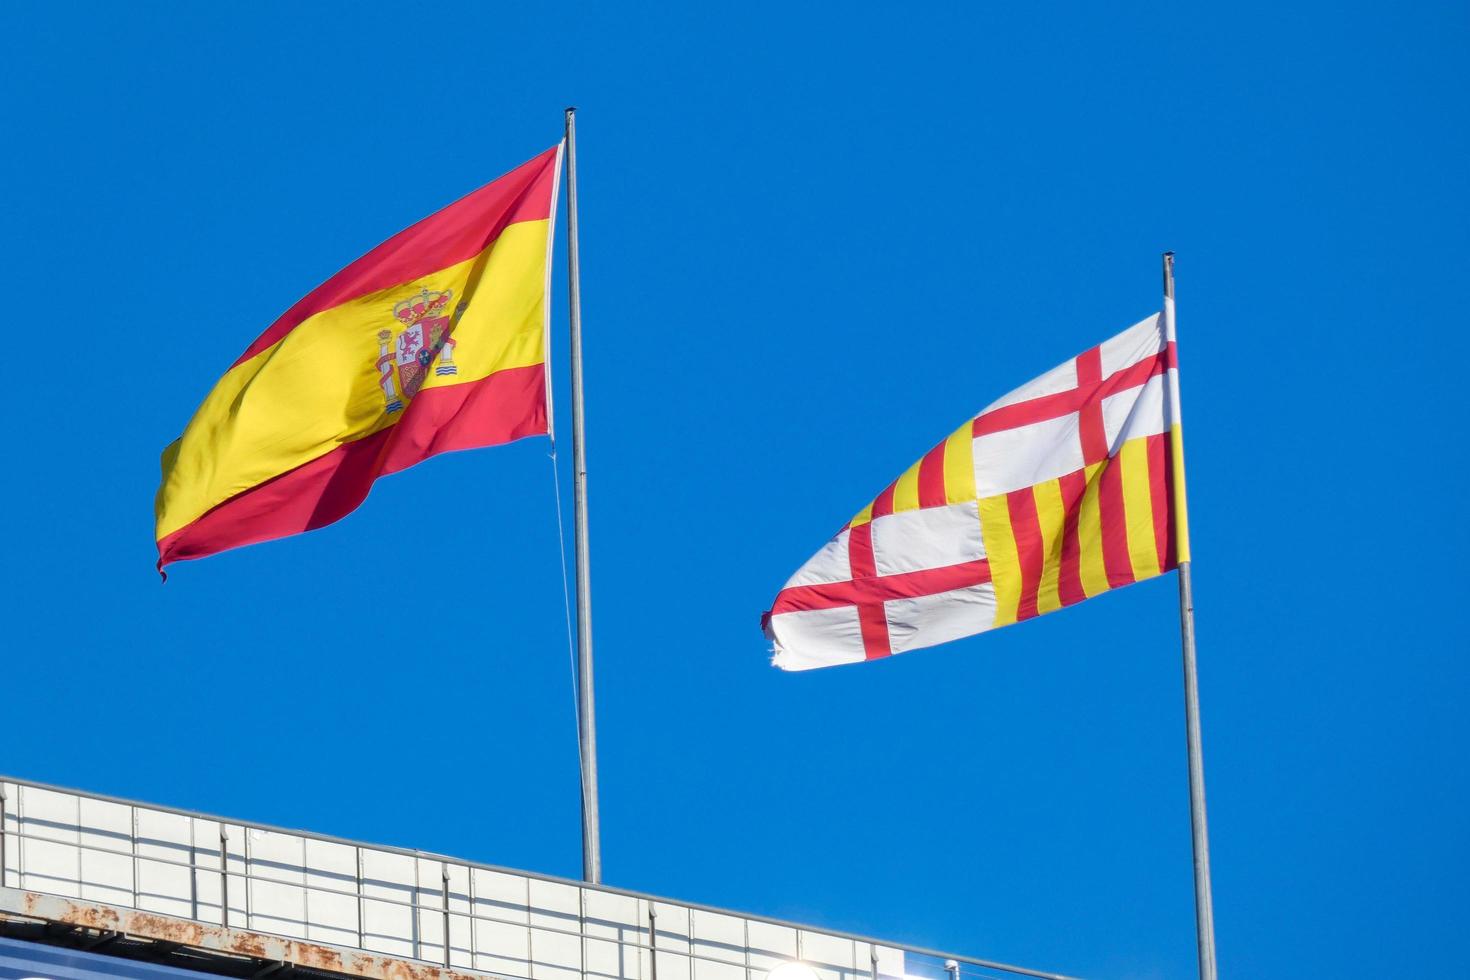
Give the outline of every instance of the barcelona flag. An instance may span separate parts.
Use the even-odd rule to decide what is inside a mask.
[[[870,502],[789,579],[762,620],[779,668],[798,670],[876,659],[965,637],[1055,611],[1116,588],[1162,574],[1189,560],[1176,347],[1170,298],[1163,313],[1149,317],[997,400],[928,452]]]
[[[550,253],[562,149],[558,145],[392,237],[307,294],[250,344],[209,393],[178,439],[164,450],[156,510],[158,567],[321,527],[347,515],[365,499],[373,482],[441,452],[500,444],[549,431],[548,341]]]

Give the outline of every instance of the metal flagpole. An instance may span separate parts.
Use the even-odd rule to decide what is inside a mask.
[[[1176,539],[1179,552],[1178,571],[1189,778],[1199,971],[1201,980],[1217,980],[1217,974],[1204,780],[1200,725],[1193,597],[1183,474],[1183,448],[1179,428],[1177,377],[1171,397],[1173,408],[1174,499]],[[1164,325],[1166,339],[1175,338],[1174,254],[1166,251],[1163,255]]]
[[[601,882],[601,871],[591,617],[583,389],[579,276],[575,106],[565,109],[565,130],[568,188],[567,208],[571,383],[572,389],[574,492],[574,513],[576,572],[579,752],[581,764],[584,881],[595,884]]]

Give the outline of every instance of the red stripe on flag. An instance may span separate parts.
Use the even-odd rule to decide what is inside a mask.
[[[857,606],[865,659],[870,660],[879,659],[891,655],[891,649],[885,607],[880,604],[865,604]]]
[[[921,462],[918,483],[920,508],[944,506],[948,503],[945,481],[945,454],[946,442],[942,442],[924,456]]]
[[[1044,543],[1040,529],[1034,493],[1031,487],[1007,493],[1009,516],[1018,554],[1022,583],[1017,615],[1018,621],[1038,616],[1037,600],[1040,582],[1044,568],[1045,554]]]
[[[1085,469],[1064,475],[1059,481],[1065,516],[1061,549],[1058,589],[1060,601],[1064,607],[1082,601],[1086,596],[1080,574],[1080,541],[1078,527],[1081,510],[1081,499],[1086,489]]]
[[[880,517],[891,515],[893,511],[896,486],[896,481],[883,490],[874,501],[870,517],[873,521]]]
[[[1115,457],[1107,460],[1099,474],[1099,504],[1104,565],[1110,589],[1135,582],[1128,545],[1121,461]]]
[[[479,381],[421,390],[395,425],[343,446],[233,497],[158,542],[160,569],[173,562],[200,558],[240,546],[280,538],[329,525],[350,513],[366,498],[374,481],[442,452],[495,445],[547,432],[544,364],[501,371]]]
[[[875,601],[871,599],[858,603],[857,608],[865,657],[870,660],[887,656],[892,653],[883,603],[880,597]],[[876,575],[876,565],[872,539],[873,528],[871,521],[849,529],[849,565],[854,587],[860,581],[873,579]],[[891,513],[892,486],[887,492]],[[873,516],[877,517],[877,507],[875,503]]]
[[[1172,355],[1174,343],[1170,342],[1168,351],[1146,358],[1092,385],[1040,397],[991,410],[975,419],[972,428],[973,436],[980,436],[1062,417],[1077,412],[1089,401],[1095,399],[1100,403],[1102,399],[1145,383],[1151,378],[1164,373],[1166,358]]]
[[[872,524],[868,522],[850,528],[849,537],[849,564],[851,576],[854,580],[876,576],[876,566],[872,540]]]
[[[934,569],[847,581],[797,586],[785,589],[776,597],[769,615],[837,608],[845,606],[880,603],[886,600],[923,597],[980,585],[990,581],[991,577],[988,560],[980,560]]]
[[[1099,463],[1107,458],[1109,451],[1102,411],[1102,397],[1098,392],[1101,380],[1101,347],[1095,347],[1076,358],[1076,367],[1079,389],[1090,389],[1093,393],[1079,408],[1079,434],[1085,464]]]
[[[1150,496],[1154,530],[1154,537],[1161,572],[1174,568],[1176,564],[1172,537],[1171,492],[1171,472],[1168,441],[1170,436],[1166,433],[1147,436],[1147,455],[1149,474]]]
[[[271,346],[309,317],[348,301],[425,276],[474,257],[485,250],[512,223],[549,218],[556,175],[557,147],[552,148],[398,233],[336,273],[297,302],[248,347],[234,364],[238,365]]]

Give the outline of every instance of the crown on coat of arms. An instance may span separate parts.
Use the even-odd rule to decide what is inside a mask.
[[[452,297],[452,290],[436,290],[424,289],[418,294],[395,304],[393,310],[394,317],[406,326],[412,326],[427,318],[440,315]]]

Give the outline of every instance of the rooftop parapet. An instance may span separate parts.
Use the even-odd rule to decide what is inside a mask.
[[[22,894],[79,900],[66,908],[105,907],[120,915],[132,910],[220,928],[219,934],[255,934],[324,947],[518,980],[763,980],[777,967],[799,961],[815,980],[960,980],[965,977],[1031,976],[1066,980],[1058,975],[758,916],[410,850],[350,841],[0,777],[0,888],[13,889],[8,900],[47,904]]]

